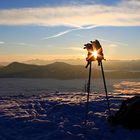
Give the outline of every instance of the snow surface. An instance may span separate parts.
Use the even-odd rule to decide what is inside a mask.
[[[108,114],[106,100],[104,94],[97,94],[91,93],[90,100],[88,116],[88,124],[85,130],[85,124],[84,126],[85,114],[85,104],[86,94],[83,92],[62,92],[58,93],[54,92],[51,92],[38,95],[24,95],[8,96],[0,97],[0,140],[140,140],[140,130],[131,130],[127,129],[122,126],[112,126],[107,122],[106,118]],[[122,101],[127,98],[133,96],[133,94],[119,94],[121,93],[111,94],[111,92],[109,96],[110,98],[111,110],[113,114],[117,111]]]
[[[90,102],[89,106],[88,121],[87,129],[84,124],[85,118],[85,107],[86,93],[80,91],[84,91],[85,79],[65,80],[38,79],[34,79],[0,78],[0,140],[140,140],[140,130],[131,130],[127,129],[122,126],[112,126],[108,123],[106,118],[108,114],[107,109],[107,105],[104,92],[103,83],[102,79],[97,79],[92,81],[91,86]],[[113,114],[119,109],[121,102],[125,99],[133,96],[136,94],[140,94],[140,79],[107,79],[107,85],[109,93],[111,107],[111,111]]]

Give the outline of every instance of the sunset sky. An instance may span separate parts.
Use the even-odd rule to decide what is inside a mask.
[[[83,45],[91,40],[98,39],[101,43],[103,47],[106,59],[140,59],[140,0],[21,0],[0,0],[0,62],[7,61],[21,61],[33,59],[65,59],[84,58],[86,54],[86,50],[83,50]]]

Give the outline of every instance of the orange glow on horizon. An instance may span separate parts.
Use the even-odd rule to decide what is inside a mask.
[[[67,60],[69,59],[74,60],[78,59],[85,60],[87,56],[86,55],[88,54],[84,53],[80,53],[82,54],[66,55],[61,55],[63,54],[58,55],[52,54],[54,55],[46,55],[48,54],[44,55],[45,54],[41,55],[42,54],[38,55],[36,54],[32,55],[32,54],[21,55],[17,54],[19,55],[14,54],[10,55],[0,55],[0,62],[6,62],[21,61],[25,61],[38,59],[36,60],[57,60],[55,59],[63,60]],[[122,57],[116,56],[112,56],[108,54],[105,54],[105,59],[108,60],[139,60],[140,58],[133,58],[135,57],[130,58],[126,57],[122,59],[120,58]],[[97,56],[96,52],[94,52],[94,55]]]

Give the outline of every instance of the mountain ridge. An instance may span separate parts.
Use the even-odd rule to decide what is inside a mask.
[[[8,65],[1,68],[0,71],[0,78],[46,78],[59,79],[63,80],[72,79],[87,78],[88,74],[88,69],[84,69],[86,68],[82,65],[74,65],[68,64],[64,62],[55,62],[51,64],[45,65],[33,65],[17,62],[13,62]],[[121,79],[134,78],[140,78],[140,72],[132,72],[125,70],[121,70],[121,69],[119,70],[109,71],[105,71],[105,74],[107,78],[117,78]],[[101,71],[94,68],[93,70],[92,68],[93,73],[92,77],[97,78],[101,78]]]

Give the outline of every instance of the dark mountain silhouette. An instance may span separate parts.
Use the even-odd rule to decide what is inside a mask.
[[[12,62],[14,63],[10,63],[10,64],[6,66],[1,68],[0,71],[0,77],[10,77],[15,75],[16,77],[16,74],[28,71],[32,70],[38,67],[39,66],[34,65],[30,65],[17,62]]]
[[[140,71],[140,60],[106,60],[108,61],[104,61],[105,70],[115,70],[130,71]],[[56,61],[59,62],[63,62],[74,65],[85,65],[85,59],[68,59],[64,60],[64,59],[51,60],[47,60],[33,59],[34,60],[29,60],[24,62],[24,63],[29,64],[44,65],[50,64],[56,62]]]
[[[1,68],[4,66],[0,65],[0,69]]]
[[[85,59],[81,59],[77,58],[78,59],[60,59],[48,60],[34,59],[22,62],[28,64],[44,65],[45,65],[57,62],[63,62],[74,65],[80,65],[78,64],[83,65],[85,64],[85,60],[84,62]]]
[[[32,65],[26,64],[15,62],[12,63],[0,69],[0,77],[13,77],[18,78],[16,77],[27,78],[47,78],[64,79],[82,78],[86,77],[87,73],[83,66],[77,65],[78,66],[68,64],[61,62],[56,62],[52,64],[37,66],[39,65]]]
[[[63,79],[72,79],[83,78],[87,78],[88,73],[88,69],[85,69],[83,65],[72,65],[62,62],[56,62],[51,64],[45,65],[33,65],[25,64],[17,62],[14,62],[0,69],[0,77],[3,78],[44,78]],[[140,72],[134,72],[117,70],[115,71],[109,71],[105,72],[106,77],[109,78],[140,78]],[[98,78],[101,77],[101,73],[99,70],[93,69],[93,74],[94,78]]]
[[[104,65],[106,70],[115,70],[130,71],[140,71],[140,60],[111,60],[107,61],[104,61]]]

